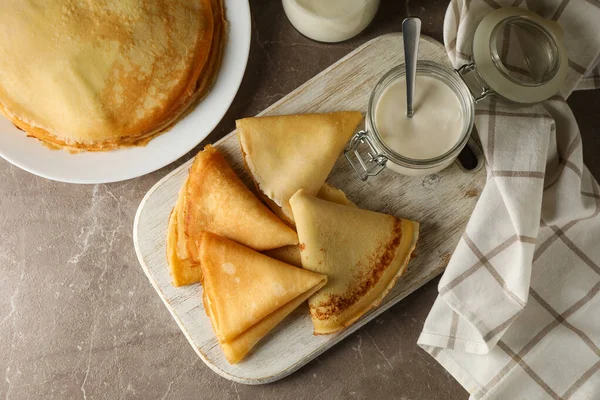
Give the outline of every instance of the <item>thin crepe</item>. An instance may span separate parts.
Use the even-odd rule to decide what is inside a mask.
[[[202,277],[198,256],[199,239],[203,231],[209,231],[222,235],[259,250],[271,249],[287,245],[297,244],[297,234],[280,220],[252,194],[237,176],[220,153],[208,144],[203,151],[199,152],[181,189],[170,217],[167,232],[167,257],[173,285],[178,286],[201,282]]]
[[[294,213],[300,242],[302,268],[325,274],[329,277],[329,283],[309,299],[309,308],[314,327],[315,334],[330,334],[347,327],[371,309],[379,304],[405,270],[418,239],[418,223],[371,211],[341,205],[319,199],[300,190],[289,200]]]
[[[177,220],[179,208],[176,205],[171,212],[169,220],[167,236],[167,259],[170,269],[170,273],[172,280],[172,284],[177,287],[187,285],[194,283],[200,282],[202,278],[200,264],[189,259],[180,258],[177,252],[177,244],[180,236],[179,234]]]
[[[278,216],[293,224],[294,218],[289,203],[290,197],[299,189],[305,189],[310,195],[316,195],[330,172],[343,149],[354,133],[362,117],[361,112],[336,112],[325,114],[309,114],[247,118],[236,121],[237,131],[246,165],[259,191],[264,194],[268,204]]]
[[[216,337],[230,363],[238,363],[256,343],[291,312],[326,283],[328,277],[292,266],[271,258],[232,241],[206,231],[202,236],[200,250],[200,263],[203,273],[203,299],[207,313],[211,320]]]
[[[297,267],[302,267],[301,254],[300,249],[298,245],[291,245],[265,251],[263,254]],[[335,203],[353,207],[358,207],[348,199],[343,191],[325,183],[321,188],[317,194],[318,198]]]
[[[177,201],[173,209],[174,217],[174,221],[173,223],[177,225],[177,239],[175,243],[177,256],[182,260],[186,260],[190,259],[190,254],[188,250],[188,244],[186,239],[186,235],[184,235],[185,229],[184,207],[186,204],[186,198],[188,177],[180,189]]]
[[[184,233],[188,252],[192,260],[198,261],[198,241],[202,232],[209,231],[232,240],[256,250],[261,251],[298,243],[297,234],[272,213],[244,184],[220,153],[209,144],[204,150],[198,153],[190,170],[186,186],[185,201],[182,208],[184,223]]]
[[[170,216],[169,221],[167,237],[167,258],[172,279],[172,284],[177,287],[191,284],[201,282],[202,276],[199,262],[192,261],[187,250],[187,242],[184,236],[178,234],[178,231],[183,231],[184,224],[181,210],[182,206],[185,202],[185,182],[179,193],[178,198]],[[275,259],[300,268],[302,267],[300,256],[300,251],[298,245],[289,245],[264,251],[263,254]],[[319,198],[328,198],[352,206],[357,207],[351,202],[350,202],[342,191],[325,184],[323,188],[323,193],[318,192],[324,196]]]
[[[191,0],[138,2],[131,0],[118,2],[30,1],[9,0],[0,7],[0,110],[18,127],[53,148],[63,148],[73,151],[103,151],[125,146],[142,145],[171,126],[192,105],[204,95],[214,80],[220,62],[225,33],[222,0]]]

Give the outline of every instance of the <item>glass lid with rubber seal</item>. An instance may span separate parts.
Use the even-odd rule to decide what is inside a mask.
[[[472,90],[477,100],[493,93],[509,101],[519,103],[537,103],[549,98],[558,92],[565,79],[568,67],[568,60],[563,41],[562,29],[556,22],[547,20],[528,10],[516,8],[501,8],[489,14],[481,21],[476,30],[473,41],[473,63],[462,67],[460,71],[463,76],[474,70],[476,78],[470,80],[479,84],[479,89]]]

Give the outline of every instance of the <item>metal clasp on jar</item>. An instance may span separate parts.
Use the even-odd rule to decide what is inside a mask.
[[[477,72],[476,67],[474,63],[468,63],[470,64],[465,64],[456,70],[459,76],[471,93],[475,103],[479,102],[494,92],[488,87],[480,76]],[[473,77],[473,81],[478,86],[474,91],[467,81],[470,72],[474,72]]]
[[[384,169],[388,159],[387,157],[379,153],[369,137],[367,132],[363,131],[358,131],[353,137],[344,152],[346,158],[357,174],[362,181],[366,181],[369,176],[376,176]],[[366,161],[360,153],[361,147],[368,149],[366,153],[367,158]]]

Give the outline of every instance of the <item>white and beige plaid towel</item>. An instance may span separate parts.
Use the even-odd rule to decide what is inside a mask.
[[[444,29],[446,49],[456,68],[470,61],[473,33],[480,20],[495,8],[506,6],[526,7],[546,18],[558,21],[564,29],[570,65],[567,81],[559,94],[541,104],[517,108],[504,105],[501,100],[490,98],[477,105],[475,122],[486,158],[488,180],[466,229],[439,284],[439,295],[426,321],[418,344],[432,355],[466,388],[474,399],[600,399],[600,187],[583,163],[581,138],[576,121],[564,99],[574,90],[600,87],[600,4],[594,0],[453,0],[446,15]],[[505,46],[510,47],[512,39],[505,36]]]

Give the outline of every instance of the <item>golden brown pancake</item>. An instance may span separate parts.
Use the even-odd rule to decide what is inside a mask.
[[[371,309],[379,304],[405,270],[415,247],[418,236],[418,223],[371,211],[345,206],[322,200],[308,194],[303,190],[299,190],[290,200],[296,223],[300,242],[302,268],[327,275],[329,279],[327,284],[309,299],[309,307],[315,334],[330,334],[347,327]]]
[[[188,250],[188,245],[186,237],[183,233],[185,232],[185,226],[184,211],[183,209],[186,204],[186,190],[188,179],[187,177],[185,181],[180,189],[176,203],[173,210],[174,218],[174,222],[177,226],[177,231],[182,233],[177,235],[177,241],[175,242],[176,248],[176,253],[180,260],[185,260],[190,259],[190,254]]]
[[[286,263],[292,265],[296,267],[302,268],[300,249],[298,245],[290,245],[288,246],[280,247],[275,249],[264,251],[263,254],[267,255],[267,256]]]
[[[362,119],[361,112],[336,112],[325,114],[310,114],[247,118],[236,121],[237,131],[246,165],[258,189],[266,198],[267,203],[276,214],[290,223],[294,222],[288,199],[299,189],[305,189],[310,195],[316,195],[321,188],[341,152],[354,133],[357,126]]]
[[[229,363],[238,363],[256,343],[297,307],[326,283],[326,276],[289,265],[266,256],[225,238],[207,232],[202,234],[200,250],[200,264],[203,271],[203,298],[206,310],[211,320],[215,334]]]
[[[300,247],[297,245],[290,245],[270,250],[264,251],[263,254],[297,267],[302,267]],[[348,199],[343,191],[325,183],[318,192],[316,197],[318,198],[336,203],[353,207],[358,207]]]
[[[198,153],[190,170],[186,186],[185,201],[182,207],[185,228],[183,233],[187,242],[187,248],[193,260],[198,260],[198,239],[203,231],[209,231],[232,240],[256,250],[261,251],[298,243],[297,234],[272,213],[245,185],[220,153],[209,144],[204,150]]]
[[[26,1],[6,0],[0,8],[0,109],[16,126],[54,148],[65,148],[71,151],[103,151],[125,146],[142,145],[172,125],[193,104],[204,95],[212,83],[220,62],[225,33],[222,0],[154,0],[142,2],[132,0],[83,2],[64,0],[50,2],[39,0]]]
[[[198,255],[199,241],[204,231],[212,232],[236,241],[256,250],[261,251],[298,243],[297,234],[288,226],[271,212],[243,183],[220,153],[209,144],[203,151],[199,152],[181,189],[169,220],[167,236],[167,258],[170,268],[173,286],[180,286],[200,282],[202,278]]]
[[[171,213],[169,220],[167,236],[167,258],[170,269],[170,273],[172,280],[172,284],[177,287],[194,283],[200,282],[202,278],[201,269],[199,264],[189,259],[181,259],[177,253],[178,230],[177,219],[178,208],[175,206]]]

